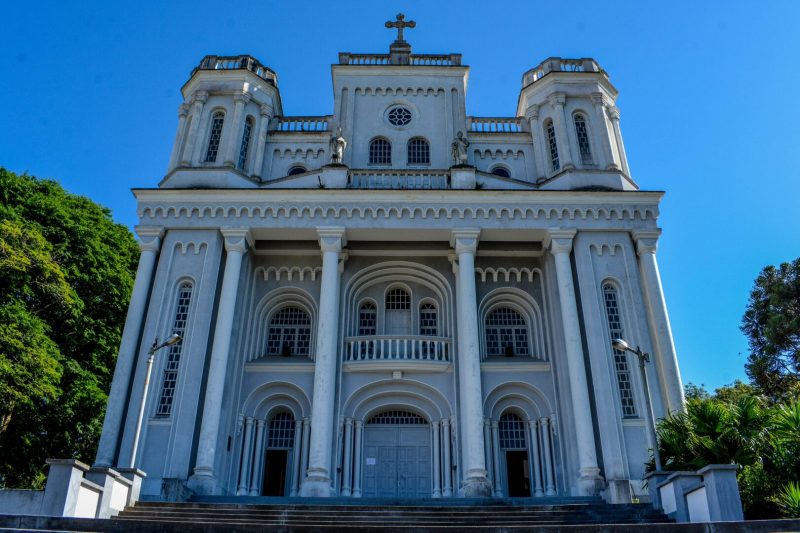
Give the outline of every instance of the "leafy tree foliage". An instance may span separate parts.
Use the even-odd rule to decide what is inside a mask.
[[[770,266],[765,267],[756,279],[740,328],[748,337],[751,352],[746,365],[746,372],[753,382],[765,393],[777,401],[800,397],[800,257],[792,262],[782,264],[777,268]]]
[[[134,238],[127,228],[112,221],[110,211],[85,198],[70,194],[55,182],[13,173],[0,167],[0,485],[23,487],[40,487],[44,480],[43,469],[46,457],[75,457],[90,461],[94,455],[134,276],[138,252]]]

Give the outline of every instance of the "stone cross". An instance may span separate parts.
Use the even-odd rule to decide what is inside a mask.
[[[397,41],[404,41],[403,34],[404,28],[414,28],[416,25],[415,21],[411,20],[412,21],[405,22],[405,18],[404,14],[400,13],[396,15],[396,21],[388,21],[384,24],[386,28],[397,28],[398,35],[397,36]]]

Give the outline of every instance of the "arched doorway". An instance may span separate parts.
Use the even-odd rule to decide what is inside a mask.
[[[364,449],[362,469],[363,475],[363,496],[385,498],[428,498],[431,494],[431,430],[427,420],[412,412],[403,410],[389,410],[378,413],[367,420],[364,429]]]
[[[293,415],[287,412],[281,412],[274,415],[269,423],[264,461],[264,469],[263,482],[261,494],[267,496],[289,496],[291,480],[291,455],[295,442],[295,423]]]
[[[506,412],[500,417],[499,426],[499,446],[505,468],[506,489],[505,493],[510,497],[527,497],[531,495],[530,471],[527,438],[526,424],[518,415],[512,412]]]

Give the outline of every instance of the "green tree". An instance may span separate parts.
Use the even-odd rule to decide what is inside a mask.
[[[748,375],[755,385],[775,401],[789,400],[800,397],[800,258],[788,263],[783,263],[777,268],[771,265],[764,268],[755,281],[741,325],[741,329],[749,339],[750,353],[745,367]]]
[[[101,428],[105,405],[135,272],[138,250],[134,238],[128,229],[112,221],[110,211],[82,197],[70,194],[55,182],[13,173],[0,167],[0,419],[5,421],[0,430],[0,484],[21,487],[39,487],[44,479],[43,470],[45,457],[74,457],[92,461]]]

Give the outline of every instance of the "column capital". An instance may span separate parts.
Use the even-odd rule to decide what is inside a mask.
[[[194,103],[205,104],[208,99],[209,95],[206,91],[198,91],[193,94],[192,99],[192,103]]]
[[[345,426],[352,426],[354,421],[352,420],[354,419],[347,417],[349,418],[345,418],[344,423]]]
[[[596,93],[591,93],[590,97],[593,105],[600,107],[608,104],[608,103],[603,93],[599,92],[594,92]]]
[[[529,429],[536,429],[537,425],[537,419],[533,418],[532,418],[528,420],[528,423]]]
[[[257,419],[255,420],[257,428],[261,429],[262,428],[263,428],[265,424],[265,420],[261,419]]]
[[[548,426],[550,421],[548,417],[543,417],[539,419],[540,424],[544,427],[546,427]]]
[[[303,425],[307,427],[308,426],[310,425],[310,421],[309,417],[304,417],[302,421]]]
[[[189,103],[181,103],[183,104],[179,105],[178,114],[179,118],[184,117],[186,117],[189,112],[190,108],[190,107]]]
[[[440,425],[440,422],[438,421],[432,421],[431,424],[434,429],[438,429]]]
[[[245,425],[247,425],[251,426],[253,423],[254,419],[251,417],[245,417],[244,421]]]
[[[552,107],[556,107],[563,106],[566,101],[566,94],[562,92],[555,92],[548,97],[548,101]]]
[[[573,240],[577,232],[575,229],[568,229],[564,230],[560,229],[555,229],[550,231],[549,231],[544,241],[544,247],[554,254],[565,253],[569,253],[572,249]]]
[[[445,427],[450,425],[450,422],[449,418],[445,418],[441,420],[442,426]]]
[[[160,226],[135,226],[134,229],[139,238],[138,244],[141,252],[150,251],[156,252],[160,249],[161,241],[166,230]]]
[[[530,120],[537,120],[539,116],[539,110],[540,106],[537,104],[532,104],[527,108],[526,113],[526,117]]]
[[[331,252],[335,252],[340,253],[344,245],[346,245],[346,229],[343,227],[317,227],[317,233],[319,238],[319,242],[322,253]]]
[[[363,425],[363,422],[360,420],[355,420],[354,423],[356,429],[361,429]]]
[[[243,93],[238,93],[234,94],[234,102],[237,103],[246,103],[250,102],[252,98],[250,94],[242,92]]]
[[[636,244],[637,250],[637,254],[640,255],[647,253],[655,253],[657,248],[658,240],[661,234],[661,230],[636,231],[632,232],[632,236]]]
[[[260,115],[263,117],[267,116],[271,116],[272,112],[272,107],[266,104],[262,104],[260,107]]]
[[[491,422],[491,426],[494,430],[495,429],[499,428],[499,421],[495,420],[492,420]]]
[[[608,113],[611,120],[615,121],[619,121],[620,119],[620,112],[619,108],[613,105],[609,105],[611,106],[608,106]]]
[[[485,418],[484,421],[484,425],[488,427],[490,427],[492,422],[491,418]]]
[[[224,238],[225,249],[229,252],[238,252],[243,253],[246,251],[248,246],[253,246],[253,238],[250,232],[249,228],[233,227],[223,227],[220,230]]]
[[[475,254],[477,249],[480,234],[481,230],[477,228],[470,228],[466,229],[452,230],[450,244],[455,249],[456,254],[467,253]]]

